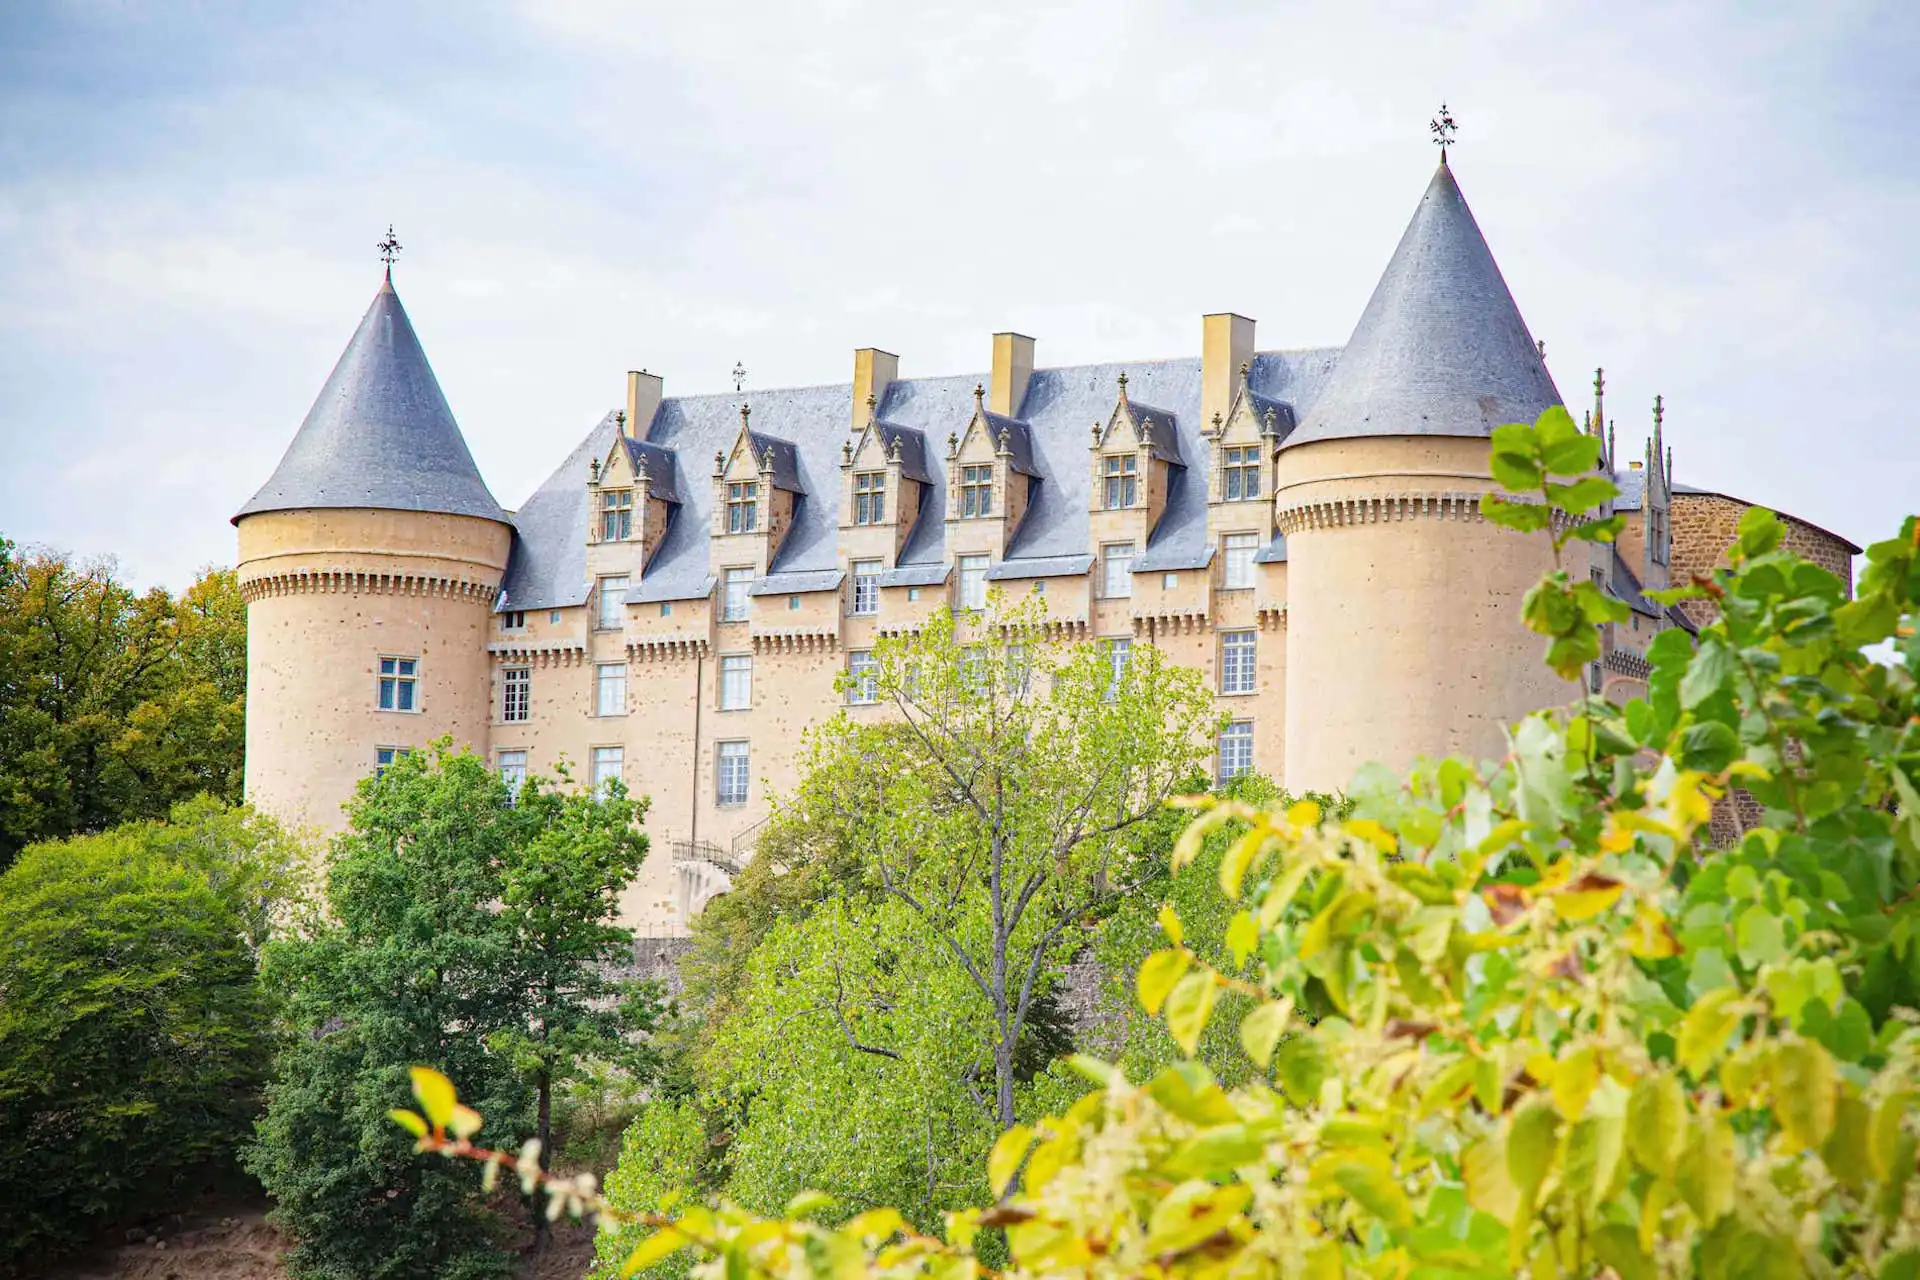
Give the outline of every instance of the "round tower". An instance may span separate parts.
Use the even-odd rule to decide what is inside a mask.
[[[479,474],[391,280],[391,270],[272,477],[234,517],[239,543],[238,577],[249,614],[245,787],[248,800],[286,822],[331,832],[344,824],[343,806],[358,782],[395,753],[418,748],[445,734],[460,745],[486,749],[490,706],[487,627],[508,559],[512,528]]]
[[[1287,544],[1286,786],[1295,791],[1343,789],[1368,760],[1402,768],[1420,755],[1500,755],[1503,727],[1532,709],[1568,700],[1576,691],[1543,666],[1543,643],[1521,624],[1521,598],[1552,564],[1545,537],[1519,535],[1482,518],[1480,495],[1495,488],[1488,465],[1491,431],[1503,422],[1531,421],[1560,398],[1450,169],[1442,162],[1326,385],[1280,450],[1276,476],[1276,522]]]

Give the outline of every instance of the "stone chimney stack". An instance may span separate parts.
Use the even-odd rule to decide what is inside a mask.
[[[1203,316],[1201,425],[1203,430],[1210,430],[1217,414],[1223,420],[1231,406],[1242,366],[1251,363],[1255,350],[1255,320],[1233,313],[1216,313]]]
[[[645,441],[650,425],[663,399],[663,377],[643,371],[628,371],[627,384],[625,431],[632,438]]]
[[[988,410],[1006,417],[1017,417],[1034,369],[1035,339],[1013,332],[1003,332],[993,335],[993,353]]]
[[[887,388],[898,375],[898,356],[876,348],[863,348],[855,350],[852,392],[851,429],[856,434],[865,428],[869,420],[868,402],[870,397],[876,406],[884,399]]]

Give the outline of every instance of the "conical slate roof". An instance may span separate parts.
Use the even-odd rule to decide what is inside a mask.
[[[1530,422],[1561,399],[1452,173],[1444,163],[1439,167],[1326,385],[1284,447],[1320,440],[1387,435],[1490,436],[1495,426],[1514,421]]]
[[[303,508],[367,508],[466,515],[505,522],[506,518],[482,479],[389,277],[382,286],[271,478],[234,517]]]

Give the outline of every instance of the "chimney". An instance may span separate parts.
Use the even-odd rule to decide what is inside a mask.
[[[1216,414],[1223,419],[1230,408],[1237,388],[1242,365],[1250,363],[1254,356],[1255,320],[1233,313],[1216,313],[1203,316],[1201,431],[1211,431]]]
[[[876,407],[884,399],[887,388],[898,375],[898,356],[876,348],[860,348],[855,351],[852,391],[851,430],[857,433],[865,428],[869,420],[868,399],[872,398]]]
[[[1008,417],[1016,417],[1024,399],[1034,368],[1035,339],[1013,332],[1001,332],[993,335],[993,354],[988,407],[990,411]]]
[[[651,423],[663,399],[663,377],[642,370],[627,372],[626,431],[631,438],[644,441],[647,437]]]

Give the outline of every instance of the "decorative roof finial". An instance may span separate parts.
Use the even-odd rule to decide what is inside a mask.
[[[598,484],[601,468],[601,464],[599,459],[597,457],[590,459],[590,475],[592,483]]]
[[[1544,362],[1546,358],[1546,343],[1544,339],[1536,339],[1536,346],[1539,358]]]
[[[387,282],[391,283],[391,271],[393,263],[403,247],[395,236],[393,225],[390,223],[385,236],[376,246],[385,265]]]
[[[1447,163],[1447,150],[1456,141],[1455,136],[1458,126],[1448,109],[1447,104],[1443,102],[1438,114],[1430,122],[1430,131],[1433,135],[1432,141],[1441,148],[1441,163],[1444,168]]]
[[[1118,383],[1119,395],[1122,400],[1126,399],[1127,395],[1128,376],[1123,369],[1118,376]]]
[[[626,416],[624,409],[616,410],[615,418],[617,429],[620,434],[625,434]]]
[[[976,383],[973,393],[976,403],[976,410],[980,408],[984,400],[984,388],[982,384]]]
[[[715,461],[714,476],[718,478],[724,475],[726,464],[726,453],[722,450],[716,450],[715,457]]]
[[[743,429],[749,429],[750,425],[750,405],[743,401],[740,411]]]
[[[1275,411],[1270,408],[1265,412],[1263,423],[1263,430],[1262,434],[1268,437],[1274,437],[1278,435]]]
[[[957,455],[959,440],[958,433],[951,430],[948,439],[948,457],[951,458]]]
[[[843,442],[843,459],[842,464],[843,468],[851,467],[853,460],[853,444],[851,440]]]
[[[734,388],[736,392],[743,390],[745,381],[747,377],[747,370],[743,362],[737,361],[731,373],[734,381]]]
[[[876,395],[870,392],[866,399],[865,404],[868,411],[869,423],[873,422],[877,417],[877,407],[878,401]]]
[[[1604,406],[1604,369],[1597,366],[1593,383],[1594,391],[1594,405],[1591,416],[1592,428],[1595,432],[1601,431],[1606,421]]]

